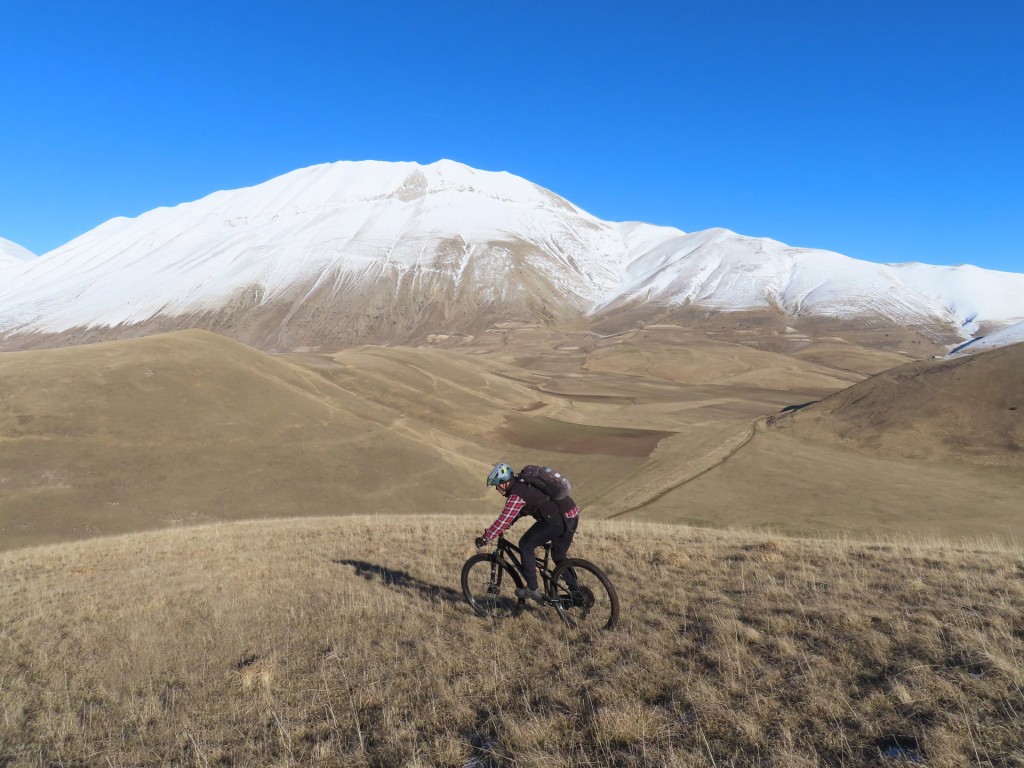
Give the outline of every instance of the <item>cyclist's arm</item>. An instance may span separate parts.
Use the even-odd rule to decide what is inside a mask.
[[[515,522],[518,518],[526,504],[525,500],[516,495],[510,495],[507,499],[504,508],[495,521],[484,533],[483,538],[489,542],[496,538]]]

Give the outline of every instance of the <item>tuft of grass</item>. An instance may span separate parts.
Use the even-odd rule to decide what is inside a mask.
[[[1024,766],[1024,557],[1014,545],[793,539],[752,531],[714,531],[636,523],[584,522],[573,552],[604,566],[619,589],[623,612],[622,628],[612,633],[574,634],[549,610],[534,608],[512,621],[490,622],[474,616],[458,594],[458,574],[479,526],[463,518],[437,516],[304,519],[225,524],[19,550],[0,555],[0,766],[587,766],[852,766],[924,763],[933,766]]]

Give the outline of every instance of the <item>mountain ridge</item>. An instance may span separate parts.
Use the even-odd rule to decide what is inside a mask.
[[[0,269],[20,265],[37,257],[34,253],[15,242],[0,237]]]
[[[693,232],[636,222],[604,222],[551,191],[506,172],[481,171],[448,159],[427,165],[373,161],[326,163],[299,169],[251,187],[215,192],[198,200],[109,221],[8,274],[0,290],[0,336],[58,343],[87,335],[92,340],[150,326],[163,330],[198,325],[276,348],[324,343],[409,342],[433,333],[478,333],[501,322],[539,320],[549,325],[585,325],[630,308],[642,307],[641,318],[668,309],[692,306],[714,311],[778,310],[789,318],[872,318],[902,326],[935,326],[968,338],[983,322],[1001,326],[1024,318],[1024,275],[929,265],[877,265],[820,249],[796,248],[772,239],[747,237],[721,228]]]

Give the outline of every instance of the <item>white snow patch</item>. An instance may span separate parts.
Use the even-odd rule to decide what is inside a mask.
[[[1006,327],[1000,330],[958,346],[951,350],[947,357],[973,353],[1017,343],[1024,342],[1024,320]]]

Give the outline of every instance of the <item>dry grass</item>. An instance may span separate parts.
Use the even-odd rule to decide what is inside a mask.
[[[838,392],[806,408],[768,419],[778,429],[814,440],[838,444],[876,456],[907,458],[922,461],[962,462],[982,466],[1024,467],[1024,354],[1024,344],[1014,344],[985,352],[949,359],[921,361],[893,368]]]
[[[1008,546],[799,540],[761,534],[622,523],[585,523],[574,551],[605,566],[621,591],[625,619],[619,632],[579,637],[562,627],[553,613],[536,609],[516,619],[493,624],[474,616],[458,595],[458,575],[472,536],[485,522],[450,517],[382,518],[353,517],[226,524],[12,551],[0,558],[0,761],[2,766],[485,766],[845,766],[910,764],[916,758],[931,766],[1024,766],[1024,561],[1020,550]]]

